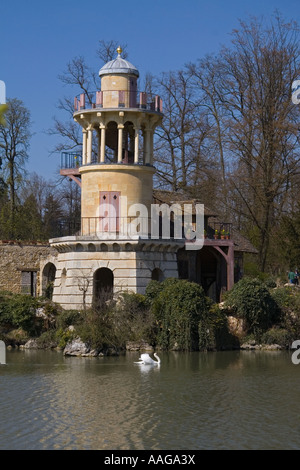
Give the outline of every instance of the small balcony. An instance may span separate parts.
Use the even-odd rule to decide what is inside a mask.
[[[217,240],[226,240],[230,239],[231,235],[231,229],[232,225],[231,223],[219,222],[213,222],[208,226],[205,232],[205,238]]]
[[[80,175],[79,170],[79,168],[82,164],[82,157],[81,153],[77,152],[61,152],[61,157],[60,174],[64,176],[78,176]]]
[[[106,90],[102,91],[98,91],[78,94],[74,99],[74,111],[77,112],[90,109],[117,108],[138,109],[161,113],[163,112],[163,103],[161,98],[157,95],[149,93],[123,90]]]

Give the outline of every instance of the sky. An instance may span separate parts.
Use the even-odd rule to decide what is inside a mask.
[[[7,98],[19,98],[31,113],[33,135],[30,142],[29,159],[26,167],[29,172],[35,172],[47,180],[56,180],[59,171],[60,155],[52,153],[58,138],[47,134],[47,130],[53,126],[53,117],[64,118],[57,106],[58,100],[71,93],[57,77],[64,72],[68,63],[76,56],[83,56],[89,66],[98,71],[102,65],[96,55],[100,39],[107,41],[113,40],[127,45],[128,60],[139,69],[141,80],[148,71],[154,75],[183,68],[186,63],[195,62],[210,53],[217,53],[222,45],[230,45],[232,30],[239,27],[239,20],[247,21],[251,16],[264,17],[267,21],[277,9],[286,20],[294,20],[300,23],[300,12],[298,0],[226,0],[147,0],[90,0],[86,1],[74,0],[1,0],[0,7],[1,34],[0,55],[0,80],[5,82]]]

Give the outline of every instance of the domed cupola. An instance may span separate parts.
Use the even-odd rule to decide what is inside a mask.
[[[103,108],[127,107],[136,107],[137,84],[137,80],[139,76],[139,72],[134,65],[121,57],[122,50],[119,46],[117,50],[118,54],[117,58],[107,63],[100,69],[99,74],[101,81],[102,100]]]
[[[120,46],[119,46],[117,50],[118,54],[117,58],[107,63],[100,69],[99,74],[100,77],[107,75],[126,74],[133,75],[137,77],[139,77],[139,72],[135,66],[128,61],[122,58],[121,56],[122,50]]]

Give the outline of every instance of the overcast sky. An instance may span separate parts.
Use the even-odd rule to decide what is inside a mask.
[[[150,0],[111,0],[49,0],[1,0],[0,8],[1,28],[1,43],[0,80],[5,81],[7,98],[17,98],[22,100],[31,113],[33,123],[32,130],[35,134],[31,139],[30,159],[26,167],[30,173],[34,171],[48,179],[55,179],[60,161],[60,155],[49,155],[55,144],[55,138],[45,135],[45,131],[53,125],[53,115],[60,116],[56,107],[58,99],[69,93],[57,77],[64,71],[68,62],[76,56],[82,55],[93,69],[98,71],[102,65],[96,55],[99,40],[114,40],[128,45],[128,59],[139,69],[141,78],[148,72],[157,75],[165,71],[180,69],[184,64],[219,50],[221,44],[229,44],[231,31],[239,26],[239,19],[246,20],[251,16],[264,16],[267,20],[277,8],[285,19],[300,22],[300,10],[298,0],[253,0],[249,1],[237,0]]]

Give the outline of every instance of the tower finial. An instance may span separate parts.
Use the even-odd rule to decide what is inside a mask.
[[[117,51],[118,55],[120,56],[122,52],[122,50],[121,46],[118,46]]]

